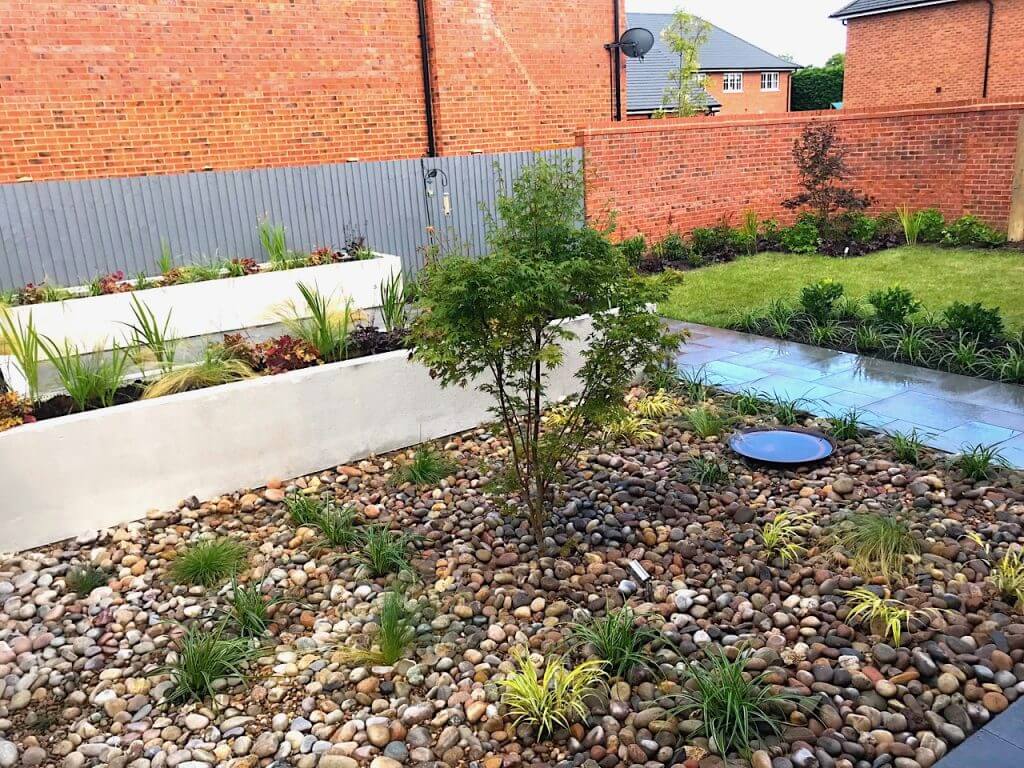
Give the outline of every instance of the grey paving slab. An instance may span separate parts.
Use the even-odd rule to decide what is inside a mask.
[[[855,408],[863,423],[891,433],[909,433],[916,430],[920,439],[929,446],[953,452],[961,450],[964,445],[995,444],[1012,465],[1024,468],[1024,387],[999,383],[790,342],[687,323],[671,323],[670,327],[688,329],[692,343],[681,345],[677,363],[681,371],[703,371],[709,382],[730,391],[752,390],[789,399],[800,399],[805,409],[822,416],[840,416]]]
[[[935,768],[1021,768],[1024,764],[1024,750],[1009,741],[1005,740],[985,729],[981,729],[972,735],[935,765]]]
[[[1024,699],[1019,699],[1004,712],[994,718],[981,729],[992,734],[1024,750]],[[971,744],[969,738],[965,745]]]
[[[982,444],[987,445],[1000,443],[1020,435],[1020,432],[981,422],[969,422],[961,426],[937,434],[932,437],[930,444],[934,447],[953,453],[960,452],[966,447]]]

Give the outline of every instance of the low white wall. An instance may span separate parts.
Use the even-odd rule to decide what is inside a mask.
[[[289,478],[465,430],[489,419],[490,398],[473,389],[442,389],[422,365],[408,361],[408,351],[399,351],[24,425],[0,435],[0,550],[13,552],[143,517],[149,509],[168,509],[190,495],[205,499],[242,488],[260,487],[271,477]],[[553,399],[573,393],[581,361],[580,350],[592,327],[589,317],[568,321],[579,338],[566,344],[565,364],[552,374],[550,392]]]
[[[170,316],[169,328],[175,338],[188,338],[234,331],[274,323],[274,308],[290,300],[303,307],[297,284],[302,282],[316,287],[321,294],[341,300],[351,298],[354,309],[368,309],[378,307],[380,282],[401,271],[400,258],[390,255],[380,255],[372,259],[279,271],[266,271],[251,275],[146,289],[142,291],[76,298],[9,309],[16,321],[26,325],[30,316],[39,334],[50,338],[61,346],[66,338],[84,353],[111,349],[114,343],[123,345],[130,332],[125,324],[135,323],[131,298],[136,297],[148,307],[161,325]],[[0,354],[0,371],[13,390],[26,394],[23,374],[12,357]]]

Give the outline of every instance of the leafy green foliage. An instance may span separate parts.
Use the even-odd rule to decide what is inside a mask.
[[[678,66],[668,72],[668,82],[662,98],[663,112],[676,117],[683,117],[700,113],[707,105],[706,95],[700,86],[702,81],[700,73],[700,53],[709,38],[712,27],[708,22],[679,8],[673,15],[672,21],[661,32],[662,39],[669,50],[677,57]]]
[[[65,577],[65,584],[67,589],[80,597],[86,597],[95,589],[107,585],[111,575],[105,570],[96,566],[89,565],[70,568]]]
[[[843,101],[844,67],[843,61],[837,61],[830,66],[828,62],[824,67],[811,66],[795,71],[791,77],[791,107],[792,111],[825,110],[831,109],[832,104]]]
[[[412,567],[407,557],[408,546],[415,540],[410,535],[393,531],[383,524],[375,524],[364,527],[361,537],[361,549],[357,556],[359,561],[372,577],[376,578],[390,574],[411,570]]]
[[[919,553],[919,545],[906,524],[897,518],[881,514],[863,513],[852,516],[845,527],[837,533],[837,544],[844,551],[849,553],[854,570],[866,578],[879,575],[889,580],[903,575],[906,556]]]
[[[898,285],[894,285],[882,290],[873,291],[868,294],[867,301],[874,308],[877,319],[884,324],[895,326],[901,326],[908,320],[909,316],[921,309],[921,303],[914,298],[912,292]]]
[[[654,667],[654,661],[644,647],[659,640],[661,633],[647,624],[638,625],[634,611],[628,607],[608,611],[605,616],[592,618],[586,621],[573,623],[570,628],[570,644],[575,652],[588,647],[597,658],[602,661],[607,672],[612,676],[625,677],[634,667]]]
[[[202,702],[213,698],[218,680],[230,678],[247,678],[247,666],[259,654],[259,649],[249,638],[227,636],[224,625],[220,624],[210,631],[196,625],[191,626],[176,643],[174,660],[162,669],[170,673],[173,685],[166,698],[168,703]]]
[[[594,658],[569,669],[561,657],[550,657],[545,660],[543,675],[538,674],[537,668],[525,652],[517,651],[514,658],[518,669],[497,682],[502,689],[502,699],[516,726],[524,724],[534,729],[540,739],[551,735],[559,728],[568,728],[573,722],[585,718],[588,712],[585,699],[595,692],[606,676],[602,669],[603,662]]]
[[[811,218],[802,217],[793,225],[784,229],[781,236],[781,242],[784,249],[792,253],[803,253],[807,254],[814,253],[818,250],[820,238],[819,229],[816,223]]]
[[[684,238],[677,232],[668,232],[655,247],[657,255],[662,259],[669,262],[682,262],[687,261],[690,255],[690,249]]]
[[[169,571],[173,580],[181,584],[209,587],[217,586],[240,572],[244,568],[248,554],[247,548],[242,542],[227,538],[206,539],[178,553],[170,565]]]
[[[618,246],[623,256],[631,266],[637,267],[642,263],[647,252],[647,246],[646,239],[641,233],[619,242]]]
[[[943,231],[942,244],[954,247],[969,247],[990,248],[1006,244],[1006,235],[990,227],[973,215],[966,215],[947,225]]]
[[[988,446],[980,444],[967,447],[953,459],[953,465],[960,470],[964,477],[975,482],[989,480],[999,470],[1009,466],[998,447],[992,445]]]
[[[754,749],[766,737],[779,737],[786,723],[785,710],[795,705],[809,708],[809,703],[795,694],[777,688],[770,683],[768,673],[750,674],[746,670],[752,655],[751,649],[744,649],[732,660],[724,650],[707,647],[705,663],[693,662],[685,667],[686,687],[675,698],[676,702],[670,711],[681,719],[698,719],[702,724],[696,733],[707,738],[712,749],[724,757],[735,751],[747,760]]]
[[[952,333],[972,338],[982,345],[990,346],[996,343],[1004,337],[1004,323],[998,308],[984,307],[979,301],[969,304],[962,302],[954,302],[943,311],[943,316],[946,326]]]
[[[417,485],[436,485],[442,480],[456,472],[458,468],[457,463],[431,446],[427,446],[416,450],[411,460],[400,466],[395,475],[396,482],[400,484],[408,482]]]
[[[945,221],[941,212],[935,208],[921,210],[917,213],[919,221],[918,238],[921,243],[938,243],[942,241],[945,229]]]
[[[806,285],[801,291],[800,302],[804,310],[810,317],[819,322],[826,321],[832,317],[834,305],[843,294],[844,290],[842,284],[827,279]]]
[[[415,355],[445,387],[465,385],[480,376],[479,389],[495,399],[494,412],[512,446],[511,467],[535,535],[543,533],[561,464],[575,453],[593,426],[621,405],[626,387],[637,373],[659,364],[675,345],[663,332],[658,317],[646,309],[653,289],[633,273],[619,251],[600,233],[582,224],[582,182],[574,162],[559,163],[539,162],[529,167],[496,201],[497,216],[488,223],[490,254],[476,260],[455,255],[428,265],[421,274],[420,313],[411,329]],[[575,336],[560,320],[592,313],[593,330],[585,340],[579,392],[560,428],[542,430],[550,376],[564,358],[564,345]]]
[[[856,351],[862,353],[871,353],[879,350],[883,348],[887,341],[886,335],[878,328],[872,324],[859,324],[854,331],[853,340],[853,345]]]

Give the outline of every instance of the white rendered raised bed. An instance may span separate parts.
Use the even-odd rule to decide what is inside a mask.
[[[271,477],[289,478],[465,430],[489,419],[490,398],[474,389],[442,388],[421,364],[409,361],[408,350],[398,351],[43,421],[0,433],[0,551],[17,551],[75,536],[85,530],[101,528],[144,517],[149,510],[174,508],[180,500],[193,495],[205,499],[238,489],[260,487]],[[582,346],[591,328],[589,316],[566,321],[579,338],[565,344],[565,362],[551,377],[550,397],[557,398],[574,393]]]
[[[135,296],[146,305],[162,326],[169,313],[172,336],[182,339],[214,335],[274,324],[274,308],[290,300],[303,307],[297,286],[300,282],[316,287],[321,294],[341,301],[350,298],[354,309],[370,309],[379,306],[379,290],[381,282],[402,271],[400,258],[390,255],[378,255],[371,259],[278,271],[265,271],[251,275],[145,289],[141,291],[73,298],[62,301],[9,308],[16,322],[27,325],[30,315],[38,333],[51,339],[62,347],[66,339],[84,353],[111,349],[114,344],[123,345],[129,332],[126,324],[135,323],[131,302]],[[0,354],[0,372],[13,390],[27,394],[24,376],[13,357]]]

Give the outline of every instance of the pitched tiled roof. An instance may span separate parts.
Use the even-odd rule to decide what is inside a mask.
[[[949,3],[957,0],[854,0],[830,16],[834,18],[846,18],[861,15],[868,15],[893,12],[901,10],[907,10],[914,7]]]
[[[628,27],[645,27],[655,35],[655,45],[642,61],[631,59],[626,60],[627,86],[627,111],[633,113],[651,112],[662,106],[662,98],[667,85],[669,72],[678,67],[678,56],[670,51],[661,38],[661,32],[672,20],[673,14],[628,13],[627,22]],[[708,41],[700,52],[701,71],[737,71],[742,70],[789,71],[798,69],[799,65],[787,61],[745,41],[720,28],[712,26]],[[719,103],[711,95],[701,92],[709,106],[718,107]]]

